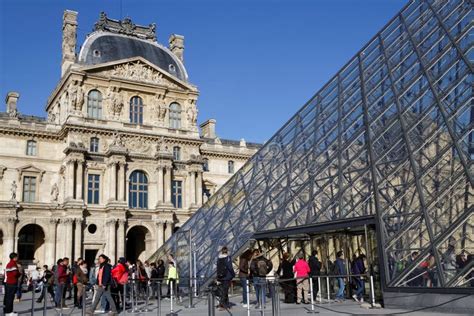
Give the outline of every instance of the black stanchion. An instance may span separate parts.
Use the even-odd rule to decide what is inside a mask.
[[[125,315],[126,311],[126,296],[127,286],[126,282],[123,286],[123,291],[122,302],[122,306],[123,312]]]
[[[280,304],[279,291],[278,284],[277,282],[273,282],[272,287],[273,287],[272,304],[272,315],[275,316],[279,316],[280,314]]]
[[[148,310],[149,300],[149,291],[150,287],[148,283],[146,283],[146,287],[145,296],[146,294],[145,302],[145,306],[143,310],[142,311],[146,312],[150,311]]]
[[[35,315],[34,314],[35,302],[35,296],[36,282],[32,282],[32,295],[31,312],[31,316]],[[21,292],[21,289],[20,290]]]
[[[193,281],[191,277],[190,280],[189,285],[190,283],[189,292],[189,304],[188,308],[192,308],[194,307],[193,304]]]
[[[212,290],[210,289],[209,288],[208,295],[208,315],[211,316],[215,316],[215,298]]]
[[[158,280],[157,296],[158,294],[157,301],[157,316],[160,316],[161,314],[161,282],[159,281]]]
[[[47,314],[47,302],[48,298],[47,296],[48,292],[47,294],[47,289],[49,285],[48,286],[44,286],[43,289],[43,303],[44,301],[43,306],[43,316],[46,316]]]
[[[85,316],[86,306],[87,308],[87,293],[86,286],[85,283],[82,287],[82,291],[83,291],[81,298],[81,301],[77,302],[81,305],[82,310],[81,311],[81,315],[84,316]]]

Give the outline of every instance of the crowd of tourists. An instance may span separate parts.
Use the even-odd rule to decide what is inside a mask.
[[[29,273],[24,271],[18,261],[18,254],[12,252],[9,257],[10,260],[5,268],[4,283],[4,316],[14,316],[18,314],[13,312],[14,302],[20,300],[23,289],[24,278],[28,278],[29,290],[41,293],[35,302],[44,304],[44,300],[49,300],[58,309],[68,309],[71,304],[65,304],[70,300],[74,307],[80,309],[85,308],[85,303],[86,294],[91,300],[85,311],[85,315],[92,315],[99,308],[98,312],[104,313],[108,312],[113,315],[123,308],[123,304],[129,305],[131,294],[138,299],[155,299],[159,298],[168,299],[172,294],[179,299],[178,290],[179,276],[176,267],[176,263],[172,254],[167,257],[167,267],[165,261],[160,259],[156,262],[141,261],[131,262],[122,257],[114,264],[105,254],[101,254],[93,265],[89,266],[83,258],[79,258],[71,263],[69,258],[59,258],[54,266],[50,268],[46,265]],[[167,294],[163,294],[163,287],[167,288]]]

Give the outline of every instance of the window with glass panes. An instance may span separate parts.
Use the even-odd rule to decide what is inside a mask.
[[[142,124],[143,122],[143,111],[144,107],[143,104],[143,100],[139,97],[136,96],[130,99],[130,123],[138,124]]]
[[[28,140],[30,141],[27,141],[26,155],[30,156],[34,156],[36,155],[37,147],[36,141],[32,140]]]
[[[181,128],[181,106],[177,103],[173,103],[170,105],[169,114],[170,128],[177,129]]]
[[[173,159],[176,160],[181,160],[181,148],[177,146],[176,146],[174,147],[173,148]]]
[[[146,209],[148,206],[148,181],[146,176],[144,172],[140,171],[135,171],[130,175],[129,182],[129,207],[139,209]]]
[[[172,203],[175,208],[182,208],[182,181],[174,180],[172,182]]]
[[[234,161],[228,161],[228,173],[234,173]]]
[[[89,174],[88,177],[88,187],[87,200],[88,204],[99,204],[100,190],[100,175],[93,174]]]
[[[35,201],[36,189],[36,177],[32,176],[25,176],[23,179],[23,201],[26,202],[33,202]]]
[[[88,117],[98,119],[100,119],[102,115],[102,94],[97,90],[91,90],[88,95],[87,102],[87,107]]]
[[[209,171],[209,162],[207,158],[204,158],[203,165],[203,171]]]
[[[98,152],[99,150],[99,139],[95,137],[92,137],[90,140],[90,152]]]

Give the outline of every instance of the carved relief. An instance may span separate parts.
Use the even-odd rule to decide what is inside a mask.
[[[124,107],[123,99],[122,95],[118,92],[118,88],[114,87],[109,87],[107,91],[107,98],[109,101],[109,112],[112,119],[119,119],[121,115],[123,107]]]
[[[8,168],[2,165],[0,165],[0,180],[2,180],[4,175],[4,171]]]
[[[159,95],[155,95],[153,98],[152,102],[155,107],[156,118],[159,123],[160,123],[164,122],[168,108],[164,101]]]
[[[54,183],[51,189],[51,201],[53,202],[57,202],[58,200],[59,193],[59,189],[57,183]]]
[[[69,104],[72,110],[77,112],[81,112],[84,102],[84,92],[82,87],[79,81],[75,80],[69,86],[68,90]]]
[[[16,200],[16,196],[17,186],[16,181],[14,180],[11,185],[11,190],[10,188],[11,194],[11,200],[15,201]]]
[[[189,105],[186,112],[188,120],[192,126],[196,126],[198,111],[194,103],[194,100],[190,100],[192,101],[189,101]]]

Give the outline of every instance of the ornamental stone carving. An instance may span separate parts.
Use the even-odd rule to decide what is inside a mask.
[[[80,112],[82,111],[82,107],[84,103],[84,93],[83,89],[80,84],[79,81],[75,80],[70,85],[68,89],[69,103],[73,111]]]
[[[121,115],[124,104],[122,95],[118,92],[118,88],[110,87],[109,87],[107,91],[107,98],[109,101],[109,112],[112,119],[119,119]]]
[[[168,108],[163,100],[162,99],[161,100],[159,95],[155,95],[153,98],[153,103],[155,106],[156,115],[158,123],[159,122],[164,122],[164,120],[166,116],[167,110]]]
[[[138,62],[118,65],[115,66],[111,74],[113,76],[136,81],[149,82],[149,83],[162,84],[163,82],[162,78],[162,74],[155,70],[151,67],[142,63],[137,61]]]
[[[15,201],[16,200],[16,196],[17,186],[16,181],[14,180],[11,185],[11,190],[10,188],[11,194],[11,200]]]
[[[194,126],[196,125],[197,119],[198,111],[195,105],[194,106],[194,102],[191,102],[188,107],[187,110],[187,117],[189,122]]]

